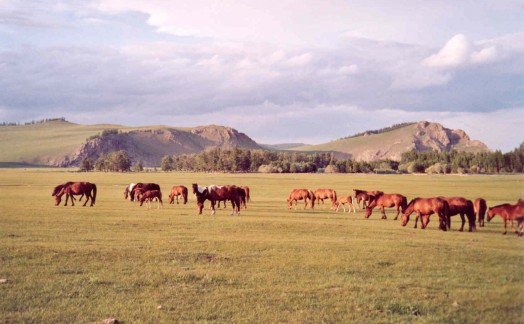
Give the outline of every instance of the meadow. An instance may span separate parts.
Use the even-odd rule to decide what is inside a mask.
[[[427,230],[413,229],[413,218],[404,228],[394,219],[393,209],[386,210],[389,219],[381,221],[378,209],[366,220],[361,209],[356,214],[330,211],[328,205],[309,209],[287,209],[286,198],[292,188],[334,188],[339,195],[350,193],[355,188],[401,193],[408,197],[463,196],[469,199],[484,197],[490,205],[515,201],[523,195],[524,176],[448,176],[321,174],[215,174],[193,173],[79,173],[64,169],[38,169],[0,168],[0,280],[0,318],[1,322],[98,323],[107,318],[117,318],[121,323],[222,322],[273,322],[488,323],[524,323],[524,239],[510,232],[504,237],[501,219],[497,217],[474,233],[458,232],[460,217],[453,217],[451,232],[439,232],[437,217],[433,216]],[[213,218],[207,208],[202,215],[197,215],[195,197],[190,194],[188,205],[167,205],[170,186],[182,184],[190,188],[192,183],[250,185],[252,200],[239,216],[230,216],[230,210],[220,209]],[[55,206],[51,191],[54,186],[67,181],[89,181],[97,184],[98,192],[95,207]],[[132,182],[159,182],[164,194],[164,209],[149,209],[123,199],[124,186]]]

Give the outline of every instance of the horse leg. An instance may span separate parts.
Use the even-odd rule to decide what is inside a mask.
[[[211,202],[211,208],[212,210],[211,215],[213,215],[214,217],[215,213],[215,202],[213,199]]]
[[[506,235],[507,231],[506,227],[507,223],[507,219],[505,217],[504,220],[504,230],[503,235]]]
[[[307,199],[304,199],[305,204],[304,209],[308,208],[307,207]]]
[[[400,213],[400,205],[397,205],[396,208],[397,213],[394,219],[394,220],[398,220],[397,219]]]
[[[383,219],[387,219],[387,215],[386,217],[384,206],[381,206],[382,218]]]
[[[91,198],[91,202],[92,200],[92,198],[90,193],[87,193],[86,196],[86,200],[83,205],[85,207],[90,198]]]
[[[462,225],[459,231],[462,232],[465,224],[465,219],[464,214],[460,214],[461,219],[462,223]]]

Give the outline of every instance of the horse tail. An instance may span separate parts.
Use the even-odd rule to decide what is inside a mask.
[[[310,196],[310,206],[313,210],[314,206],[314,203],[316,198],[315,195],[312,190],[308,189],[308,192]]]
[[[334,205],[337,200],[337,194],[335,190],[333,190],[333,198],[332,203],[333,207]]]
[[[475,210],[474,205],[472,201],[468,200],[467,203],[467,214],[468,220],[470,227],[470,231],[473,230],[477,231],[476,230],[476,220],[477,216]]]
[[[401,201],[401,206],[402,212],[403,214],[406,209],[408,204],[407,203],[407,198],[404,196],[402,196]]]
[[[186,204],[188,200],[188,190],[185,186],[182,191],[183,192],[184,204]]]
[[[96,184],[91,184],[93,185],[92,190],[93,194],[92,199],[92,205],[94,205],[96,201],[97,189]]]

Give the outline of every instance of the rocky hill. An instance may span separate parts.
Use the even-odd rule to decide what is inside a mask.
[[[491,150],[482,142],[475,140],[471,140],[467,134],[462,130],[454,130],[446,128],[438,123],[434,123],[423,121],[417,123],[413,123],[403,127],[394,129],[390,131],[381,133],[367,132],[359,136],[347,138],[323,144],[295,148],[292,150],[303,151],[329,151],[336,152],[339,156],[348,157],[358,161],[375,161],[383,159],[400,160],[402,153],[410,151],[422,151],[435,150],[439,152],[453,150],[475,152],[486,152]]]
[[[246,135],[230,127],[211,125],[192,128],[188,131],[168,128],[130,131],[107,135],[94,138],[81,145],[69,158],[57,163],[60,166],[78,165],[83,158],[90,158],[94,160],[109,153],[120,150],[125,150],[133,162],[139,161],[145,166],[158,166],[162,156],[197,153],[212,147],[217,147],[229,149],[235,146],[250,149],[262,149],[259,145]]]

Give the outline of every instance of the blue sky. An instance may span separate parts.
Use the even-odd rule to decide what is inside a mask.
[[[304,142],[313,144],[325,142],[370,129],[376,129],[403,122],[426,120],[440,123],[449,128],[462,129],[473,139],[481,140],[491,148],[509,151],[523,143],[524,102],[524,3],[520,1],[425,1],[405,0],[347,1],[337,0],[165,1],[111,0],[34,1],[0,0],[0,121],[21,121],[64,116],[70,121],[84,124],[109,123],[128,125],[148,125],[191,126],[216,124],[234,127],[260,143]]]

